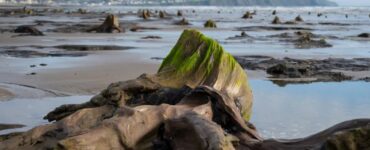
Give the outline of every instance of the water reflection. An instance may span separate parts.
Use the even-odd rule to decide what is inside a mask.
[[[263,136],[267,138],[295,138],[304,137],[320,131],[340,122],[347,120],[358,118],[370,118],[370,84],[365,82],[350,82],[328,83],[299,84],[297,85],[288,85],[284,87],[280,87],[269,81],[251,80],[250,83],[252,87],[254,95],[254,101],[252,122],[256,125]]]
[[[26,127],[19,129],[8,130],[0,131],[0,134],[4,134],[9,133],[15,131],[24,131],[38,125],[47,123],[47,121],[42,119],[42,117],[55,108],[63,104],[75,104],[82,103],[86,101],[90,100],[91,96],[70,96],[68,97],[50,97],[39,99],[15,99],[10,101],[6,101],[0,102],[0,123],[22,124],[27,125]]]

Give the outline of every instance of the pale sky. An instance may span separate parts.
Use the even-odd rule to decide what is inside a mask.
[[[370,6],[370,0],[330,0],[334,2],[335,2],[341,6]]]

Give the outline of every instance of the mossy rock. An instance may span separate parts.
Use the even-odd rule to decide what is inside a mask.
[[[184,31],[177,43],[168,55],[163,61],[156,76],[159,83],[166,87],[180,88],[186,85],[193,88],[198,86],[205,85],[212,87],[228,96],[234,100],[245,120],[249,120],[251,114],[252,102],[252,92],[247,79],[247,75],[245,71],[238,63],[231,54],[227,53],[219,43],[196,30],[190,29]]]
[[[204,25],[205,28],[217,28],[217,27],[216,23],[212,20],[207,20],[205,24]]]

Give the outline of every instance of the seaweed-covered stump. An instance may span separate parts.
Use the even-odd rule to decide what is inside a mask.
[[[205,28],[217,28],[217,27],[216,23],[212,20],[207,20],[205,24],[204,25]]]
[[[118,18],[118,17],[112,14],[109,14],[106,18],[104,22],[104,23],[99,26],[88,30],[88,32],[92,32],[94,31],[98,33],[113,33],[114,31],[123,32],[122,27],[121,29],[120,24]]]

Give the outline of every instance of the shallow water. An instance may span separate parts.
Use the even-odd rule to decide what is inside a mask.
[[[370,94],[368,91],[370,84],[363,82],[318,83],[295,85],[288,85],[284,87],[280,87],[269,81],[259,80],[251,80],[250,83],[252,87],[254,95],[254,99],[253,114],[251,122],[256,126],[261,134],[266,138],[298,138],[307,136],[325,129],[343,121],[359,118],[370,118]],[[53,97],[37,99],[15,99],[10,101],[0,102],[0,123],[14,123],[27,125],[25,128],[0,131],[1,134],[17,131],[24,131],[38,125],[47,123],[47,121],[41,119],[45,114],[60,105],[72,103],[81,103],[89,100],[92,96],[71,96],[67,97]]]
[[[0,123],[11,124],[22,124],[27,126],[23,128],[7,130],[0,131],[0,134],[4,134],[16,131],[25,131],[30,129],[35,126],[48,123],[47,120],[42,119],[47,113],[51,111],[55,108],[61,105],[66,104],[78,104],[90,100],[91,96],[70,96],[66,97],[49,97],[34,99],[14,99],[10,101],[0,101]]]
[[[282,87],[273,84],[269,81],[255,80],[251,80],[250,83],[253,90],[254,98],[253,113],[251,122],[257,127],[262,135],[267,138],[299,138],[307,136],[323,130],[336,124],[348,120],[362,118],[370,118],[370,95],[369,91],[370,87],[370,83],[360,82],[317,83],[289,85]]]

